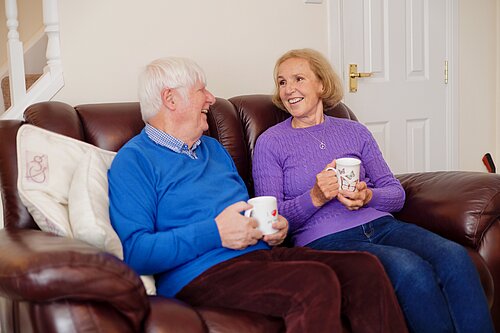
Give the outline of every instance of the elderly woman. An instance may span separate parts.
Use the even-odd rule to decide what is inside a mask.
[[[277,196],[279,212],[289,220],[292,239],[295,245],[324,250],[353,250],[370,252],[381,260],[392,282],[411,332],[494,332],[484,292],[481,286],[478,274],[464,247],[417,226],[395,219],[390,213],[401,209],[405,199],[404,190],[387,165],[372,135],[364,125],[355,121],[330,117],[324,114],[324,110],[336,106],[344,96],[341,81],[323,55],[311,48],[287,51],[276,63],[274,73],[276,88],[273,100],[276,105],[291,114],[290,118],[270,128],[258,138],[253,157],[253,172],[256,194]],[[355,191],[340,190],[336,173],[330,169],[336,166],[335,159],[351,157],[361,160],[360,180]]]

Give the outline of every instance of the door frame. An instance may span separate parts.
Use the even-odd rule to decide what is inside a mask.
[[[445,131],[446,147],[446,166],[447,170],[457,170],[459,166],[459,96],[458,92],[459,88],[459,65],[458,61],[459,49],[459,5],[458,0],[446,0],[446,57],[448,60],[448,82],[446,92],[446,127]],[[342,46],[344,41],[342,34],[343,20],[342,11],[343,1],[350,1],[348,0],[329,0],[327,4],[328,38],[328,56],[332,64],[342,78],[345,88],[346,86],[346,77]],[[383,0],[386,5],[389,0]]]

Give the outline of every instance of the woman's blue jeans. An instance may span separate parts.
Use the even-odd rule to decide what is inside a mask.
[[[489,333],[494,332],[493,326],[486,299],[477,271],[465,248],[456,243],[415,225],[397,220],[391,216],[386,216],[357,227],[323,237],[308,244],[310,248],[325,250],[352,250],[365,251],[376,255],[382,263],[392,283],[411,332],[417,333],[449,332],[470,333]]]

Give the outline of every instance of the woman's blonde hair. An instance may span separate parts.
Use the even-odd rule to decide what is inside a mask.
[[[330,109],[338,104],[343,99],[343,88],[341,79],[333,69],[328,60],[319,52],[312,49],[305,48],[291,50],[282,55],[277,61],[274,68],[274,73],[275,89],[272,100],[275,105],[281,109],[286,111],[286,109],[280,98],[279,93],[278,70],[280,65],[288,59],[297,58],[307,60],[311,69],[323,85],[323,91],[320,97],[323,102],[324,110]]]

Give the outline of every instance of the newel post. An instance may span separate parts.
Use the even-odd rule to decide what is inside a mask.
[[[21,101],[26,95],[23,46],[21,41],[19,39],[19,33],[17,29],[19,24],[17,17],[17,4],[16,0],[5,0],[5,8],[7,20],[8,34],[7,48],[9,60],[9,71],[10,87],[11,105],[13,105],[17,102]]]

